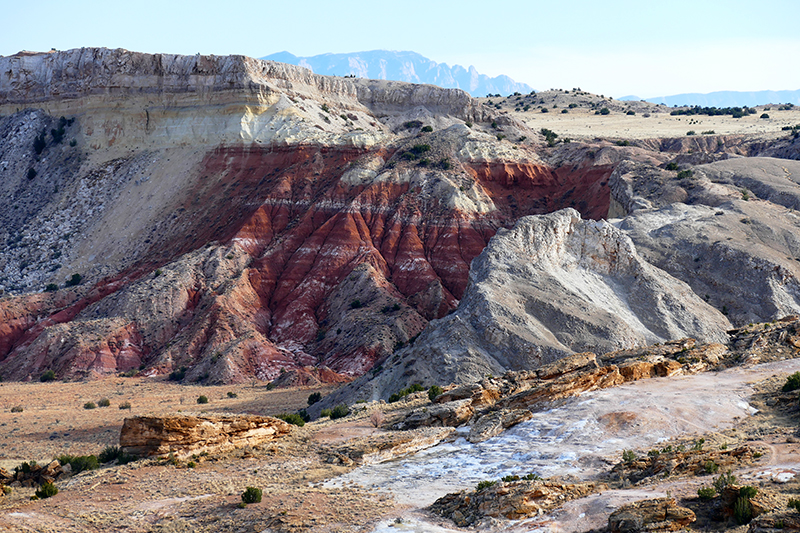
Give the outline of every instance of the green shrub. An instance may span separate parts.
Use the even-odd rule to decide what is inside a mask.
[[[40,377],[40,381],[43,382],[50,382],[55,380],[56,379],[56,375],[54,371],[52,370],[46,370]]]
[[[332,413],[332,410],[330,409],[322,409],[320,412],[320,416],[323,417],[331,417]]]
[[[690,130],[685,134],[688,136],[692,136],[696,135],[696,132],[694,130]]]
[[[205,404],[209,403],[209,400],[207,396],[203,395],[201,395],[196,399],[197,404]]]
[[[716,494],[716,490],[712,487],[703,487],[697,490],[698,496],[701,500],[706,501],[710,500],[714,498]]]
[[[770,118],[769,114],[765,113],[764,113],[759,117],[762,119],[768,119]]]
[[[187,468],[194,468],[196,467],[196,463],[194,461],[190,461],[186,463]]]
[[[788,503],[788,507],[797,511],[800,512],[800,500],[794,499],[789,499]]]
[[[61,465],[70,464],[73,475],[85,471],[98,469],[100,464],[97,456],[93,455],[81,456],[73,456],[68,454],[64,454],[56,458]]]
[[[716,491],[721,494],[727,486],[735,484],[736,480],[736,476],[732,474],[731,470],[728,470],[728,472],[722,474],[713,480],[712,484]]]
[[[669,162],[665,167],[666,170],[673,171],[677,171],[678,169],[679,168],[677,163],[675,162]]]
[[[480,491],[482,490],[493,486],[496,485],[497,481],[493,481],[485,480],[479,482],[476,487],[476,491]]]
[[[398,401],[404,398],[413,393],[425,390],[423,386],[417,383],[411,385],[411,386],[391,395],[388,400],[389,403],[393,403]]]
[[[311,394],[310,394],[307,400],[307,404],[310,406],[320,401],[322,397],[321,393],[319,392],[315,392]]]
[[[294,413],[283,413],[276,416],[280,419],[290,424],[295,425],[302,428],[305,424],[305,422],[300,414]]]
[[[33,148],[37,156],[41,154],[44,149],[46,145],[45,135],[45,131],[42,131],[39,136],[35,137],[33,145]]]
[[[408,121],[403,124],[403,128],[408,129],[414,129],[419,128],[422,126],[422,122],[418,120],[411,120],[413,121]]]
[[[344,404],[339,404],[332,409],[330,416],[331,419],[337,419],[345,417],[349,414],[349,407]]]
[[[91,409],[95,409],[97,406],[94,402],[90,401],[88,402],[86,402],[83,406],[83,408],[88,410]]]
[[[37,175],[37,171],[32,167],[28,169],[27,174],[27,179],[31,180],[35,178]]]
[[[21,406],[15,406],[11,408],[11,412],[14,413],[18,413],[23,412],[23,407]]]
[[[636,115],[635,111],[631,110],[628,110],[625,114],[629,116]]]
[[[751,486],[743,486],[740,488],[739,495],[745,497],[749,499],[754,497],[757,495],[758,491],[756,487]]]
[[[361,302],[359,299],[355,299],[351,301],[350,306],[351,309],[358,309],[362,307],[362,303]]]
[[[743,201],[749,201],[750,197],[750,194],[748,190],[744,189],[743,189],[739,192],[741,192],[741,196]]]
[[[71,287],[76,286],[80,284],[82,280],[82,276],[79,274],[75,273],[65,282],[65,286],[67,287]]]
[[[413,146],[409,151],[418,156],[431,150],[431,146],[428,144],[418,144]]]
[[[58,290],[58,285],[53,283],[50,283],[46,285],[45,290],[47,292],[54,292]]]
[[[174,370],[169,374],[168,379],[171,381],[182,381],[184,378],[187,370],[186,367],[182,367],[179,369]]]
[[[704,469],[705,474],[712,474],[717,473],[719,469],[719,465],[713,461],[709,460],[705,462],[703,467]]]
[[[619,140],[614,143],[618,146],[629,146],[630,144],[631,143],[627,140]]]
[[[515,482],[513,481],[518,481],[520,480],[520,476],[516,475],[509,475],[501,478],[501,479],[504,483]]]
[[[435,398],[443,393],[443,389],[437,385],[432,385],[428,390],[428,396],[430,401],[433,401]]]
[[[549,111],[548,109],[543,107],[541,110],[541,113],[548,113]]]
[[[433,130],[432,126],[430,126],[429,125],[421,128],[421,132],[432,132]]]
[[[234,392],[230,391],[227,392],[227,397],[232,399],[237,398],[238,398],[238,394]]]
[[[247,487],[241,496],[242,502],[246,504],[258,503],[262,501],[262,491],[260,488],[252,487]]]
[[[126,401],[119,404],[119,409],[124,410],[124,409],[131,410],[132,406],[131,406],[130,402]]]
[[[788,392],[800,389],[800,371],[788,376],[786,383],[783,385],[782,390],[784,392]]]
[[[604,107],[599,110],[599,114],[604,115],[608,115],[610,114],[610,110],[606,107]]]
[[[752,519],[752,507],[749,498],[741,496],[736,501],[734,507],[734,518],[739,525],[744,525],[749,523]]]
[[[134,461],[138,458],[131,454],[124,452],[121,447],[113,446],[107,446],[98,456],[99,462],[104,464],[112,462],[116,460],[120,466]]]
[[[689,169],[678,172],[677,177],[677,179],[682,179],[691,178],[693,175],[693,171]]]
[[[44,499],[54,496],[58,493],[58,489],[53,482],[46,482],[41,485],[40,489],[36,490],[35,494],[37,498]]]
[[[530,481],[535,481],[543,479],[538,475],[534,473],[530,473],[523,477],[523,479]]]
[[[624,450],[622,453],[622,458],[624,462],[629,464],[636,460],[637,457],[635,453],[631,450]]]

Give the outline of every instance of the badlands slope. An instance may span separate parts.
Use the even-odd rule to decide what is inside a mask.
[[[547,123],[560,137],[544,139],[540,118],[636,121],[642,128],[664,113],[649,104],[617,102],[576,91],[510,97],[501,103],[472,99],[463,91],[403,83],[318,76],[302,68],[243,57],[151,55],[120,50],[84,49],[0,58],[0,143],[2,262],[0,313],[0,374],[10,380],[36,379],[48,368],[64,379],[140,371],[152,376],[186,368],[186,381],[208,383],[271,379],[290,371],[286,384],[345,380],[381,368],[407,344],[446,335],[434,331],[458,317],[474,316],[483,334],[449,344],[447,357],[461,358],[468,346],[481,346],[477,368],[509,368],[536,364],[586,347],[619,348],[684,334],[714,341],[728,325],[800,311],[796,291],[792,218],[770,235],[763,228],[789,206],[795,185],[759,171],[759,156],[797,157],[797,140],[780,128],[788,114],[768,132],[750,135],[742,120],[736,133],[662,138],[634,135],[625,143],[606,133],[567,143],[571,122]],[[592,246],[570,244],[568,255],[558,250],[578,234],[540,231],[532,241],[507,246],[508,260],[486,267],[487,301],[509,290],[530,296],[526,283],[548,285],[536,298],[471,309],[479,284],[469,268],[499,230],[542,226],[523,217],[567,209],[578,233],[602,227]],[[683,234],[625,230],[634,216],[665,220],[659,209],[677,209],[681,204],[720,210],[729,235],[719,247],[741,250],[741,254],[724,253],[729,273],[747,268],[748,276],[726,276],[726,287],[708,281],[717,265]],[[719,177],[675,172],[749,155],[743,167]],[[690,269],[656,252],[682,248],[697,268]],[[634,268],[620,276],[597,265],[615,265],[617,248]],[[758,301],[732,301],[745,284],[761,287]],[[531,357],[512,360],[501,354],[517,349],[516,338],[524,339]],[[503,266],[539,257],[561,258],[512,271]],[[430,379],[459,375],[456,362]],[[410,374],[387,381],[387,388],[417,379]],[[747,210],[752,224],[734,223],[738,210]],[[588,221],[622,217],[610,226]],[[610,108],[609,115],[593,115],[600,104]],[[581,294],[572,301],[561,297],[565,290]],[[535,114],[541,104],[554,112]],[[423,342],[406,350],[427,350]],[[549,318],[539,307],[552,305]]]

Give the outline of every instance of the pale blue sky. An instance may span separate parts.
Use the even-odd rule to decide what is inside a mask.
[[[473,2],[467,1],[408,0],[395,3],[348,0],[336,2],[311,1],[255,2],[228,0],[223,2],[150,0],[125,2],[80,0],[0,0],[5,23],[0,34],[0,55],[9,55],[23,49],[41,51],[93,46],[120,47],[136,51],[193,54],[242,54],[258,57],[285,50],[297,55],[382,49],[415,51],[437,62],[475,66],[482,73],[490,75],[506,74],[537,89],[576,87],[617,97],[632,94],[648,97],[687,92],[709,92],[719,90],[800,90],[800,0],[726,0],[675,0],[668,2],[606,0]]]

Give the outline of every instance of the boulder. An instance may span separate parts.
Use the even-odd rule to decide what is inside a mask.
[[[678,531],[696,520],[696,514],[690,509],[678,506],[675,498],[658,498],[649,500],[642,500],[625,505],[612,513],[608,521],[608,528],[611,533],[630,533],[662,531]]]
[[[473,424],[467,439],[470,442],[475,443],[482,442],[501,433],[505,430],[515,425],[530,419],[533,415],[531,411],[527,409],[512,409],[508,410],[493,411],[478,418]]]
[[[245,446],[253,446],[272,441],[289,434],[293,426],[276,418],[250,415],[228,416],[199,416],[177,415],[160,417],[152,416],[139,416],[125,419],[120,436],[120,445],[126,453],[142,456],[158,456],[172,453],[177,457],[185,457],[205,451],[210,452],[224,451]]]
[[[400,423],[400,429],[411,429],[421,427],[433,427],[446,426],[457,427],[466,423],[470,420],[474,413],[471,399],[464,399],[438,404],[434,404],[413,410],[406,417],[404,421]]]

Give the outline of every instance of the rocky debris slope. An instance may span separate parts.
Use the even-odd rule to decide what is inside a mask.
[[[284,421],[275,418],[250,415],[223,416],[199,416],[178,415],[167,417],[139,416],[125,419],[120,435],[120,446],[127,453],[140,456],[148,456],[174,454],[178,459],[205,452],[220,452],[247,446],[254,446],[272,441],[290,433],[292,426]]]
[[[463,383],[478,380],[488,374],[501,374],[508,370],[534,369],[569,354],[589,350],[604,352],[689,336],[708,342],[727,342],[726,330],[732,326],[723,315],[700,298],[686,285],[644,261],[626,236],[609,223],[583,220],[575,210],[567,209],[550,214],[520,219],[512,230],[500,231],[471,266],[469,285],[456,311],[430,325],[411,346],[393,357],[390,366],[384,365],[385,371],[366,386],[373,399],[386,395],[403,383]]]
[[[242,57],[151,55],[120,50],[84,49],[45,54],[20,54],[0,59],[0,108],[0,194],[2,290],[21,298],[0,304],[22,310],[11,333],[0,332],[0,373],[10,379],[34,379],[47,367],[65,378],[141,370],[154,374],[188,367],[188,380],[218,381],[276,378],[280,372],[322,365],[333,369],[335,379],[362,374],[416,336],[432,320],[454,308],[466,288],[469,265],[499,228],[511,226],[519,217],[572,205],[591,218],[605,217],[608,207],[607,177],[613,166],[586,161],[563,169],[544,164],[536,151],[537,136],[509,117],[496,115],[461,91],[400,83],[320,77],[305,69]],[[47,306],[30,292],[64,287],[68,279],[78,298],[51,300]]]
[[[25,462],[21,465],[12,473],[0,467],[0,495],[4,495],[3,486],[16,487],[36,487],[46,483],[53,483],[58,480],[68,476],[71,471],[70,465],[63,465],[56,459],[46,464],[37,464],[36,461],[29,462]]]

